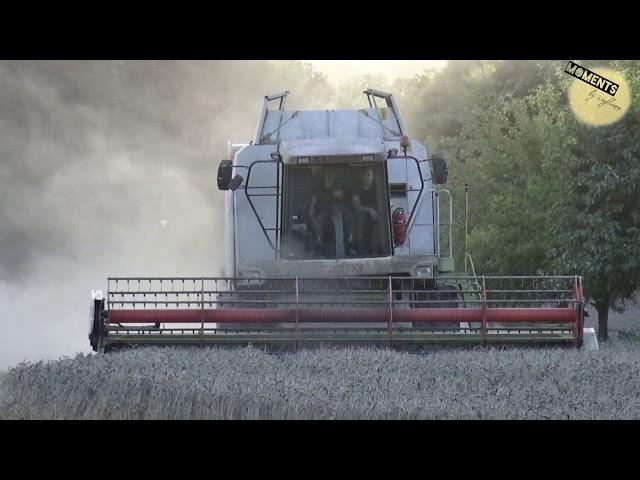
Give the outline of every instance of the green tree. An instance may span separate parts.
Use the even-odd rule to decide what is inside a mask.
[[[585,289],[598,313],[598,336],[600,340],[608,339],[608,316],[610,309],[622,311],[624,304],[640,286],[640,173],[640,109],[637,104],[640,99],[640,64],[627,62],[620,62],[612,66],[623,72],[632,87],[633,99],[631,108],[621,120],[609,126],[594,127],[573,121],[570,132],[575,139],[569,165],[569,173],[566,177],[566,191],[554,209],[554,246],[551,253],[559,269],[565,272],[582,273],[585,278]]]
[[[549,212],[561,194],[560,185],[564,176],[566,150],[571,140],[563,134],[568,112],[558,107],[562,102],[557,90],[548,85],[529,98],[513,100],[508,96],[485,111],[478,112],[465,121],[460,136],[465,141],[458,154],[466,156],[464,178],[471,186],[469,216],[471,228],[469,246],[479,270],[491,274],[515,274],[526,275],[549,272],[554,267],[547,255],[551,230]]]
[[[268,61],[267,70],[271,70],[269,84],[278,85],[279,91],[290,90],[292,99],[287,100],[286,108],[292,108],[311,109],[315,108],[322,109],[327,108],[334,101],[336,94],[335,88],[329,82],[326,76],[316,70],[311,64],[298,61]],[[263,95],[279,93],[275,91],[263,92]]]
[[[579,124],[568,104],[567,91],[573,79],[563,73],[564,62],[454,62],[441,72],[429,72],[409,80],[396,83],[408,122],[416,127],[414,134],[425,140],[430,150],[446,153],[450,161],[450,187],[458,219],[462,218],[465,183],[470,185],[470,248],[479,271],[497,274],[582,274],[585,278],[585,291],[598,311],[600,339],[606,339],[609,308],[619,309],[640,285],[640,199],[638,187],[640,178],[640,61],[589,61],[580,63],[590,68],[605,65],[622,72],[631,86],[633,106],[621,121],[607,127],[595,127]],[[464,222],[456,224],[454,252],[461,259],[464,245]]]
[[[518,170],[520,164],[507,159],[526,134],[526,128],[522,126],[522,130],[504,153],[493,159],[490,144],[495,143],[510,128],[517,130],[517,125],[512,125],[518,105],[510,106],[511,102],[531,96],[539,86],[555,78],[553,72],[559,62],[541,61],[452,61],[443,70],[426,72],[409,80],[397,81],[394,85],[407,124],[411,126],[410,134],[425,141],[431,152],[443,153],[448,157],[450,174],[447,188],[451,190],[457,219],[454,228],[454,255],[460,259],[464,257],[464,226],[463,217],[465,184],[470,184],[471,220],[470,226],[485,225],[485,229],[490,229],[482,213],[486,211],[489,194],[486,190],[498,185],[503,189],[511,184],[509,178],[503,176],[503,166],[509,170]],[[483,174],[487,160],[494,163],[493,176]],[[508,209],[500,206],[504,201],[495,199],[493,208],[507,213]],[[479,243],[481,235],[485,237],[487,246],[491,243],[487,234],[477,231],[474,236]],[[517,246],[516,231],[511,229],[509,243]],[[521,258],[524,252],[516,252],[511,248],[510,253]],[[524,122],[523,112],[519,116],[520,123]],[[492,127],[493,123],[501,126],[497,129]],[[492,270],[499,265],[491,265]]]

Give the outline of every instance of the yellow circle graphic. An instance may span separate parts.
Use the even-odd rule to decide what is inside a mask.
[[[581,122],[596,126],[609,125],[616,122],[622,118],[628,110],[631,104],[631,94],[629,86],[622,74],[612,69],[606,68],[595,68],[590,70],[603,78],[619,85],[615,95],[607,93],[584,81],[576,79],[569,89],[569,102],[574,113]]]

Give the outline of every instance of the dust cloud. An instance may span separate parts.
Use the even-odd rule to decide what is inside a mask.
[[[1,61],[0,66],[0,371],[25,360],[35,361],[90,351],[87,338],[91,289],[106,289],[107,276],[217,275],[222,264],[221,249],[223,235],[222,196],[215,185],[218,161],[226,156],[227,142],[242,143],[252,139],[264,95],[291,89],[296,108],[314,108],[329,105],[333,91],[324,77],[300,62],[237,61]]]

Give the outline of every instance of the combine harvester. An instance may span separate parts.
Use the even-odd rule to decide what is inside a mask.
[[[218,188],[225,193],[225,276],[188,278],[109,278],[106,295],[94,290],[90,337],[92,349],[102,352],[130,344],[254,345],[293,348],[321,344],[365,344],[417,349],[434,344],[530,344],[582,346],[587,333],[590,345],[596,348],[593,329],[584,329],[584,301],[580,276],[546,277],[485,277],[466,272],[468,253],[465,258],[465,273],[455,273],[452,252],[452,203],[449,191],[440,187],[448,179],[445,159],[430,155],[424,145],[409,138],[392,94],[366,89],[369,108],[357,110],[290,111],[284,108],[288,92],[265,97],[254,141],[246,145],[229,145],[229,158],[219,163]],[[278,102],[278,108],[269,110],[270,102]]]

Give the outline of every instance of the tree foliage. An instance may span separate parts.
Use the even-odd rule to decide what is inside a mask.
[[[630,84],[633,106],[620,121],[603,128],[579,123],[568,104],[567,91],[573,79],[563,72],[564,62],[535,61],[515,62],[451,62],[447,68],[437,73],[431,72],[397,84],[410,124],[417,128],[414,134],[425,140],[430,150],[446,153],[450,164],[449,186],[455,199],[454,209],[458,214],[455,250],[457,259],[464,255],[464,188],[469,184],[469,247],[478,271],[487,274],[576,274],[585,276],[586,292],[600,313],[600,338],[606,338],[606,316],[610,307],[619,308],[640,285],[640,108],[640,61],[586,61],[580,63],[589,68],[603,65],[620,71]]]
[[[596,128],[574,122],[567,131],[576,140],[572,146],[566,185],[566,194],[560,198],[553,211],[554,225],[551,255],[559,269],[565,272],[580,272],[585,276],[587,289],[599,314],[601,339],[606,337],[608,311],[610,307],[621,311],[625,300],[629,300],[640,284],[640,179],[640,109],[638,105],[638,90],[632,90],[636,95],[631,108],[621,120],[611,125]],[[640,65],[627,63],[617,66],[637,88],[640,77]]]

